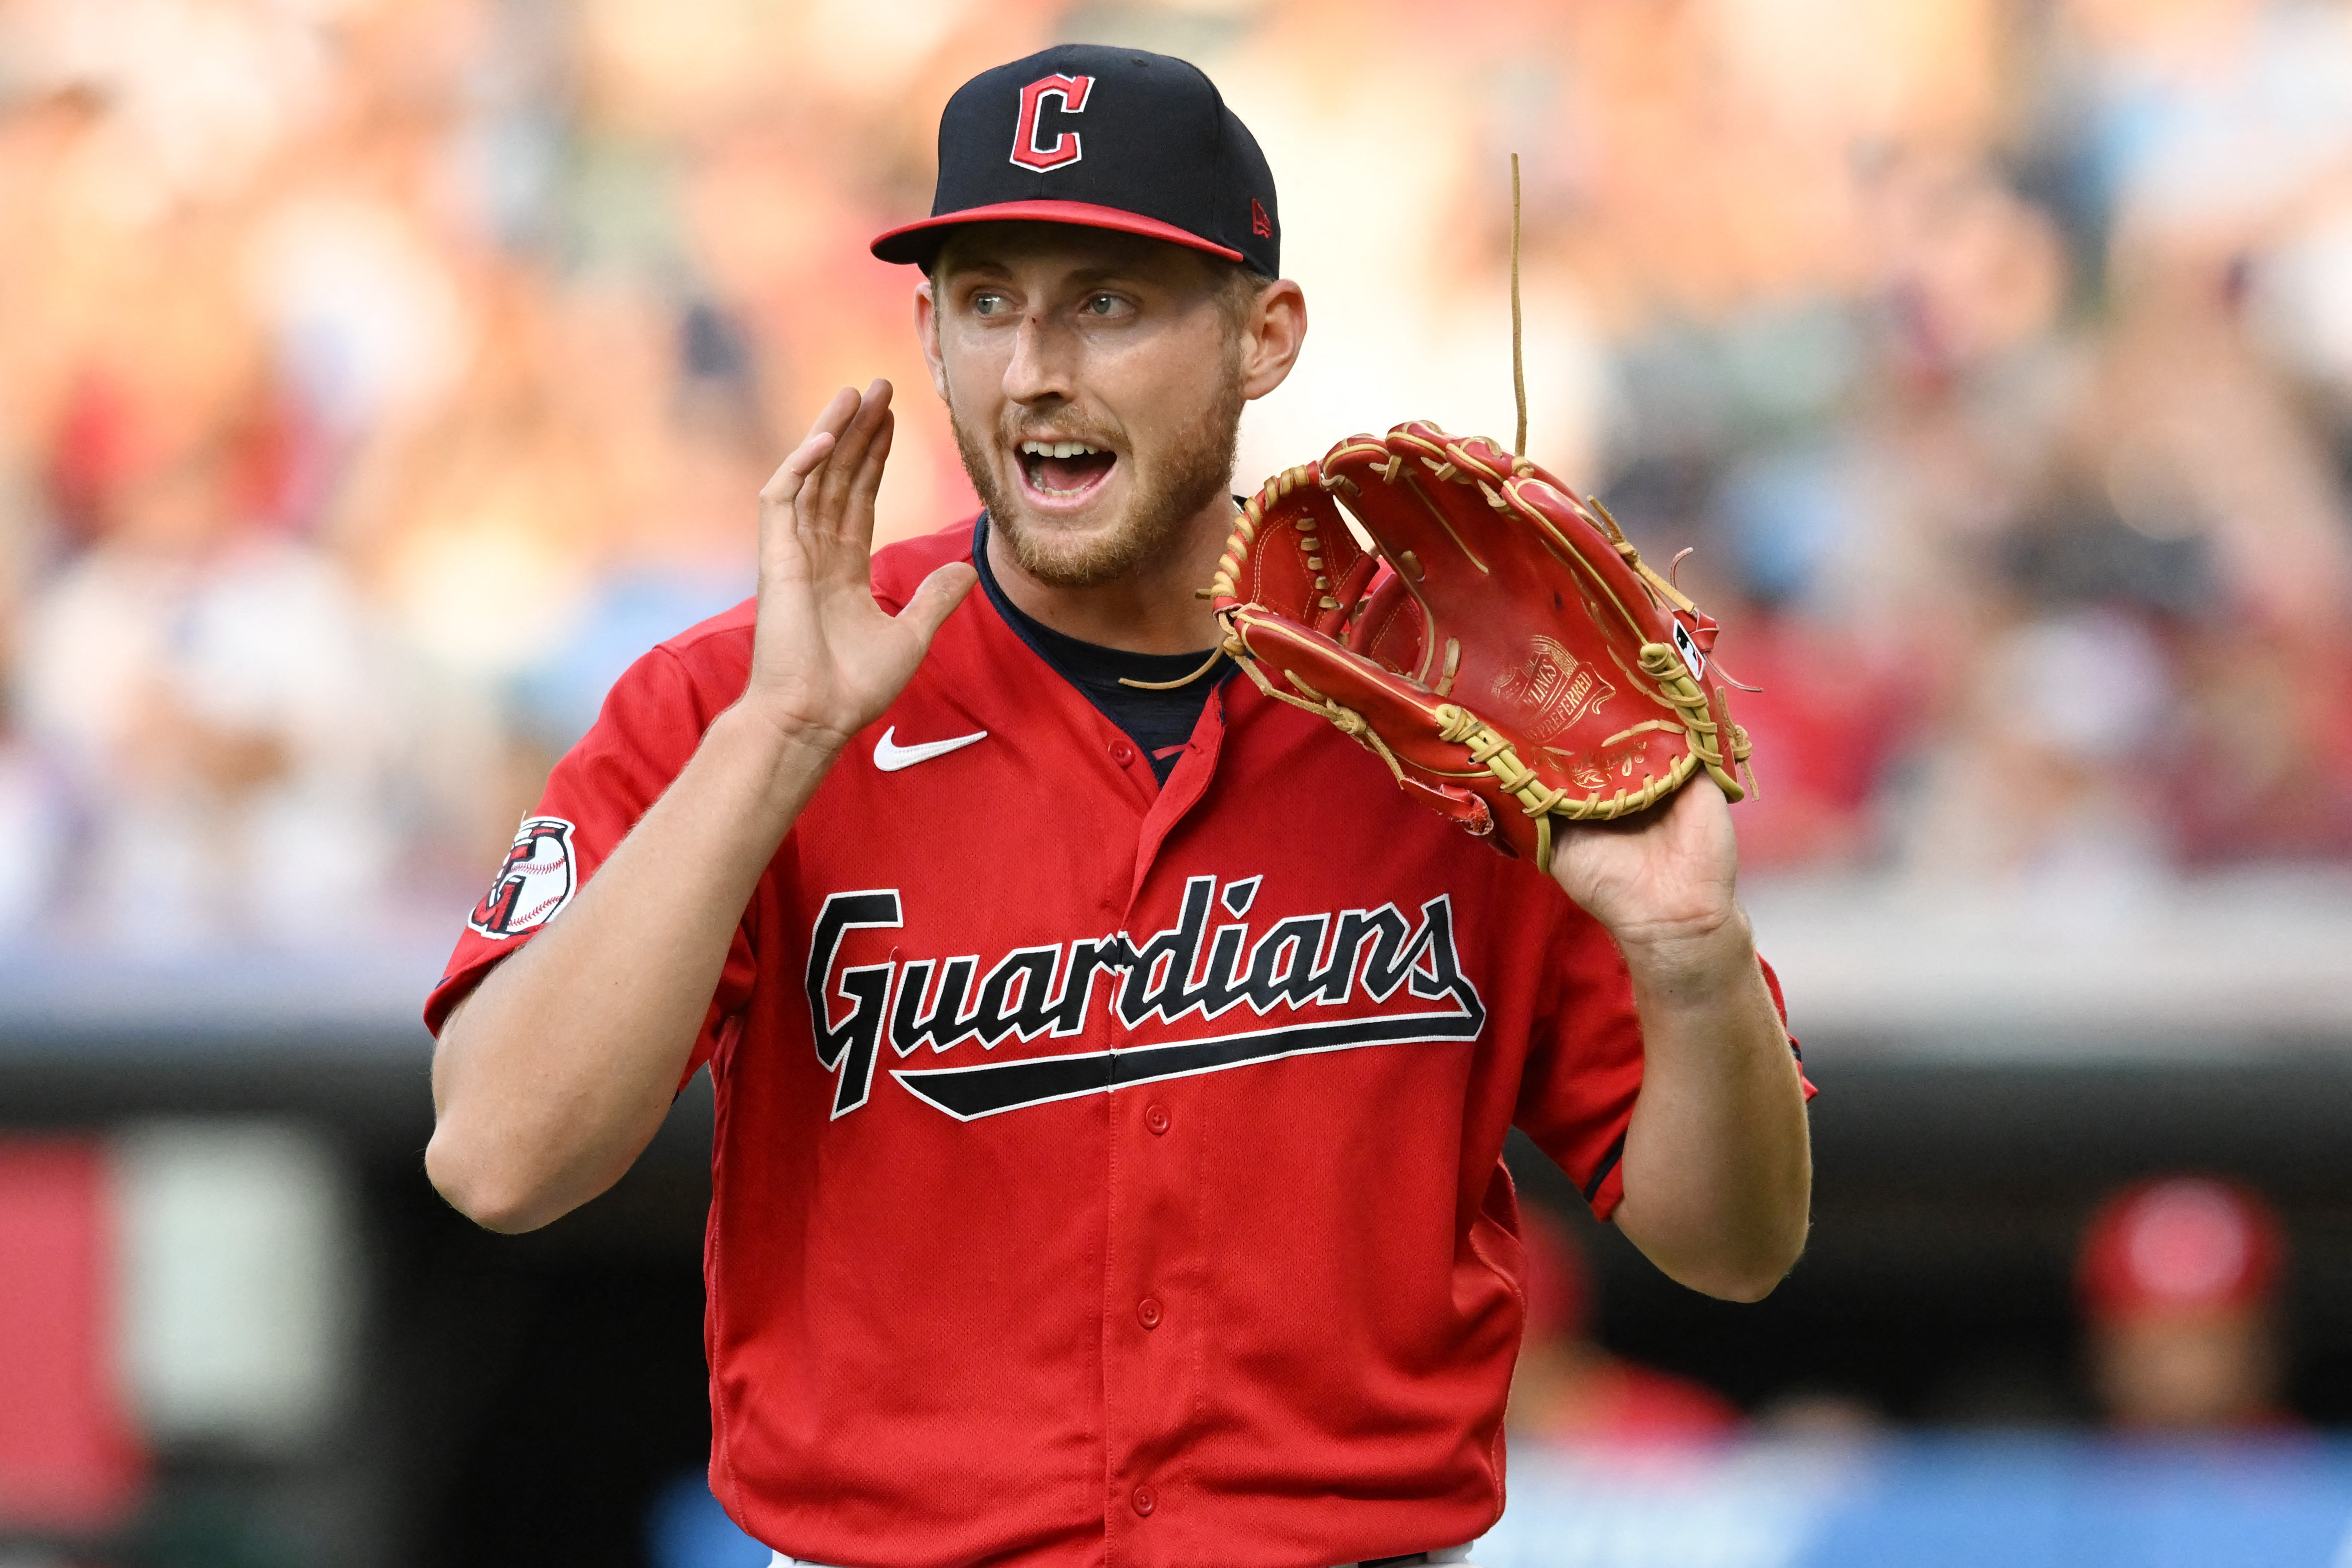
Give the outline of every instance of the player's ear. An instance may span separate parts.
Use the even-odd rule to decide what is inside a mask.
[[[914,294],[917,332],[936,395],[945,403],[948,396],[946,375],[940,341],[940,328],[933,279],[928,275],[917,284]]]
[[[1255,400],[1273,391],[1286,379],[1303,347],[1307,323],[1303,290],[1294,280],[1279,279],[1261,289],[1244,314],[1241,366],[1243,396]]]

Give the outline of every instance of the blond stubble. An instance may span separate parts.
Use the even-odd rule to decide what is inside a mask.
[[[946,405],[961,458],[976,492],[1025,575],[1054,588],[1082,589],[1117,581],[1182,547],[1185,525],[1229,490],[1236,458],[1239,418],[1244,406],[1239,345],[1227,357],[1216,395],[1174,442],[1150,473],[1138,468],[1130,477],[1133,489],[1125,513],[1108,529],[1079,539],[1028,526],[1013,497],[1004,494],[985,448],[958,411],[950,383]],[[1017,454],[1019,409],[1008,409],[1004,445]]]

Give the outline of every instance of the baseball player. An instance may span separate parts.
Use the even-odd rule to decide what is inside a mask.
[[[1626,825],[1565,830],[1549,877],[1424,811],[1333,726],[1234,679],[1202,597],[1234,517],[1229,491],[1239,410],[1285,380],[1307,330],[1301,289],[1279,278],[1276,190],[1256,142],[1193,66],[1135,50],[1067,45],[977,76],[945,108],[933,215],[876,239],[877,257],[917,266],[916,325],[984,511],[869,555],[874,501],[892,439],[891,387],[839,394],[761,493],[759,596],[653,649],[614,686],[595,729],[561,763],[430,1002],[437,1120],[427,1171],[457,1207],[499,1231],[541,1226],[605,1190],[644,1149],[687,1076],[708,1064],[718,1100],[707,1266],[715,1495],[778,1560],[872,1568],[1133,1564],[1266,1568],[1459,1561],[1504,1506],[1503,1407],[1524,1313],[1517,1207],[1500,1152],[1516,1122],[1667,1273],[1713,1295],[1760,1298],[1801,1249],[1811,1184],[1802,1080],[1734,893],[1735,849],[1724,795],[1703,780]]]

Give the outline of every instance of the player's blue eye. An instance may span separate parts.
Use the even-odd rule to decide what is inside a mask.
[[[1107,294],[1098,294],[1088,299],[1085,308],[1088,313],[1098,316],[1107,316],[1115,312],[1119,302],[1117,297]]]
[[[992,292],[982,292],[972,297],[971,308],[976,315],[992,315],[997,313],[1004,303],[1003,295]]]

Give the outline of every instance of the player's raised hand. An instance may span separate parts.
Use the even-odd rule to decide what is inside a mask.
[[[761,493],[759,602],[752,667],[742,703],[793,738],[836,750],[885,710],[912,676],[935,633],[978,577],[970,565],[953,563],[933,572],[896,617],[874,600],[869,575],[876,500],[894,431],[890,384],[877,379],[861,395],[846,387],[837,394]]]
[[[1713,935],[1736,915],[1737,847],[1727,802],[1703,774],[1651,810],[1612,821],[1561,824],[1556,830],[1551,873],[1569,896],[1602,923],[1622,945],[1655,946]]]

